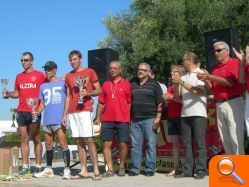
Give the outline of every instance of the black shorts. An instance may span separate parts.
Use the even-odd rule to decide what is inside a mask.
[[[173,119],[168,119],[168,135],[181,135],[181,118],[175,118]]]
[[[117,140],[119,142],[128,142],[129,140],[130,133],[129,130],[129,125],[128,123],[118,122],[102,122],[101,125],[101,136],[103,141],[110,141]]]
[[[39,118],[37,120],[34,124],[34,122],[32,122],[32,116],[31,112],[17,112],[16,119],[16,120],[18,124],[19,125],[23,126],[24,125],[36,124],[40,125],[41,119],[41,115],[37,117]]]

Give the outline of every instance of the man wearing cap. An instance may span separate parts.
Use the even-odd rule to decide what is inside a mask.
[[[19,171],[19,175],[24,175],[30,173],[29,162],[29,137],[30,135],[34,143],[34,150],[36,158],[36,167],[35,172],[40,172],[41,168],[42,152],[42,147],[39,135],[40,124],[41,116],[38,116],[37,122],[32,122],[32,118],[31,109],[27,103],[28,98],[38,99],[40,86],[45,80],[45,75],[41,72],[33,69],[33,62],[34,58],[32,53],[28,52],[24,52],[22,55],[21,60],[24,71],[16,76],[15,84],[13,92],[7,92],[7,96],[13,98],[19,98],[19,103],[17,109],[17,117],[18,129],[20,134],[21,144],[21,149],[22,161],[23,165],[22,170]]]
[[[101,88],[99,83],[98,78],[94,70],[89,68],[84,68],[82,65],[82,56],[81,52],[77,50],[74,50],[69,53],[69,59],[73,70],[67,74],[65,78],[66,92],[67,95],[65,104],[63,122],[65,125],[67,113],[68,115],[69,123],[72,133],[72,137],[76,139],[78,148],[79,158],[81,165],[81,169],[80,173],[76,176],[72,176],[72,178],[89,178],[87,167],[87,160],[86,147],[85,143],[87,143],[89,152],[93,165],[94,175],[93,180],[101,180],[101,177],[99,173],[97,153],[95,145],[93,140],[94,132],[92,119],[93,103],[91,97],[93,96],[97,96],[101,94]],[[82,84],[83,89],[80,89],[79,82],[84,84]]]
[[[39,96],[40,102],[37,113],[39,114],[44,110],[44,115],[42,128],[44,132],[45,140],[46,152],[47,166],[43,171],[38,173],[33,176],[38,178],[47,177],[53,177],[54,175],[52,168],[53,150],[53,143],[54,135],[56,134],[58,138],[58,141],[63,150],[63,158],[65,166],[63,177],[63,179],[70,179],[70,151],[69,151],[66,139],[66,129],[64,125],[61,125],[62,121],[63,114],[66,95],[65,81],[61,80],[56,77],[57,68],[57,64],[52,61],[47,61],[44,67],[43,65],[48,82],[42,84],[40,88],[40,92]]]

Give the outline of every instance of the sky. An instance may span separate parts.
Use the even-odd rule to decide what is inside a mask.
[[[132,0],[35,0],[1,0],[0,3],[0,73],[0,79],[9,79],[8,90],[13,91],[15,78],[17,74],[23,71],[20,59],[23,52],[29,51],[33,53],[34,57],[34,68],[38,70],[43,71],[42,67],[46,61],[51,60],[55,61],[58,65],[57,76],[63,76],[72,69],[68,60],[68,54],[71,50],[76,49],[81,51],[83,55],[83,65],[87,67],[87,50],[97,49],[97,43],[107,35],[107,30],[105,26],[102,22],[108,15],[120,13],[128,9]],[[11,116],[9,112],[10,108],[16,108],[18,104],[18,99],[0,99],[0,120],[10,120]]]

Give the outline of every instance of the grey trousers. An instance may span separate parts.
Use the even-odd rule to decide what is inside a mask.
[[[206,140],[206,131],[207,119],[204,117],[196,116],[192,116],[190,117],[182,117],[182,124],[181,128],[182,132],[182,139],[185,152],[185,156],[184,173],[187,175],[193,175],[194,164],[193,145],[193,137],[196,141],[196,147],[198,155],[197,156],[195,160],[196,168],[195,168],[197,173],[207,172],[207,161]]]

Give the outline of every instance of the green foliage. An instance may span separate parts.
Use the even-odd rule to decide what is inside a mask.
[[[11,143],[15,142],[20,143],[20,135],[18,134],[10,134],[12,135],[8,135],[4,137],[3,142],[7,142],[5,143],[11,142]],[[98,151],[102,151],[102,142],[100,136],[95,136],[94,139],[94,143],[95,141],[96,148]],[[68,145],[72,145],[77,144],[75,140],[76,139],[71,138],[69,133],[67,131],[66,136],[66,137]],[[41,129],[40,131],[40,135],[41,141],[45,141],[44,138],[44,133]],[[57,142],[57,136],[55,136],[55,140],[53,140]]]
[[[3,138],[3,142],[20,142],[20,136],[17,134],[10,134],[12,135],[8,135]]]
[[[98,153],[102,152],[103,145],[103,141],[101,139],[100,134],[99,136],[95,136],[94,139],[94,140],[96,147]]]
[[[170,65],[180,62],[185,51],[194,51],[199,57],[200,61],[204,64],[206,59],[205,50],[204,33],[213,30],[231,27],[235,28],[240,33],[241,43],[243,47],[248,43],[249,35],[249,26],[248,22],[249,14],[249,6],[246,0],[160,0],[134,0],[131,4],[129,10],[116,15],[109,15],[103,22],[106,26],[108,30],[108,34],[103,40],[99,42],[99,47],[109,47],[118,51],[120,55],[120,60],[124,68],[124,74],[129,80],[135,75],[138,63],[145,61],[151,64],[158,79],[162,81],[166,81]]]

